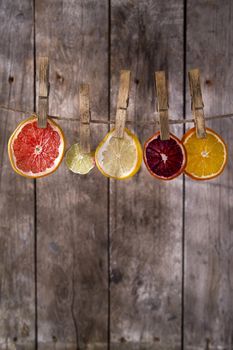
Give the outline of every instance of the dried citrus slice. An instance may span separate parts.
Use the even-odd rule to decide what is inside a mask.
[[[137,137],[127,129],[125,127],[124,131],[124,135],[123,139],[114,137],[114,129],[108,133],[99,145],[96,150],[95,156],[96,164],[101,173],[107,177],[109,177],[120,180],[129,178],[136,174],[140,168],[142,160],[142,151],[140,143]]]
[[[60,127],[55,122],[48,118],[47,128],[38,128],[36,117],[30,117],[19,124],[11,136],[8,143],[8,152],[10,161],[13,168],[17,173],[28,178],[37,178],[46,176],[54,172],[60,164],[64,156],[65,142],[64,135]]]
[[[95,166],[94,152],[88,153],[84,153],[81,148],[80,144],[77,143],[72,145],[69,149],[66,154],[66,164],[69,169],[70,170],[75,173],[84,175],[85,174],[89,173],[91,169]]]
[[[198,180],[206,180],[214,178],[222,173],[224,169],[227,162],[227,148],[225,143],[221,137],[211,129],[206,128],[206,138],[200,139],[196,137],[196,132],[195,128],[192,128],[184,135],[182,140],[187,151],[187,165],[185,171],[186,174],[192,178]]]
[[[156,132],[145,144],[144,149],[144,160],[145,164],[151,175],[157,178],[164,180],[169,180],[173,179],[181,174],[184,170],[186,163],[186,152],[184,147],[181,141],[177,137],[170,133],[170,140],[160,140],[160,132]]]

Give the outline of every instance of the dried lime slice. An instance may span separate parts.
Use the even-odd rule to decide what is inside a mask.
[[[69,169],[70,170],[75,173],[84,175],[85,174],[89,173],[91,169],[93,169],[95,165],[94,154],[95,153],[84,153],[78,143],[72,145],[69,149],[66,154],[66,164]]]

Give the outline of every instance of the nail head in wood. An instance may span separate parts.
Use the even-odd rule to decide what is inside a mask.
[[[79,90],[79,100],[80,120],[80,144],[81,148],[84,153],[89,153],[91,152],[90,141],[90,98],[89,85],[87,84],[81,84]]]
[[[168,114],[168,93],[167,89],[165,72],[163,71],[157,71],[159,72],[155,72],[155,84],[157,96],[157,111],[159,112],[160,130],[160,136],[161,140],[168,140],[170,137],[169,129]]]
[[[205,138],[206,136],[205,121],[204,112],[204,108],[203,110],[204,105],[202,97],[201,85],[200,80],[200,73],[199,69],[191,69],[188,74],[189,78],[189,82],[191,99],[191,107],[195,122],[197,139],[198,138]]]
[[[39,60],[39,88],[38,109],[38,127],[41,128],[46,128],[47,124],[48,110],[49,87],[49,62],[48,57],[40,57]]]
[[[121,70],[120,75],[119,94],[118,92],[117,110],[116,114],[115,131],[114,136],[118,138],[123,138],[124,136],[125,123],[126,123],[127,110],[129,99],[130,78],[131,72],[128,70]]]

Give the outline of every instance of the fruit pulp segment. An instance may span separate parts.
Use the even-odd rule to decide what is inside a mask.
[[[71,146],[66,155],[66,163],[68,168],[75,173],[84,174],[86,174],[95,166],[93,154],[91,153],[85,154],[87,153],[83,153],[79,144],[75,144]]]
[[[184,155],[182,150],[179,144],[171,136],[169,140],[161,140],[159,135],[157,138],[152,139],[149,143],[146,148],[146,155],[147,163],[152,172],[159,176],[163,177],[168,178],[179,172],[184,162]]]
[[[216,174],[220,171],[223,166],[226,157],[225,152],[225,146],[218,137],[212,134],[207,131],[206,138],[202,139],[198,139],[194,133],[186,140],[185,145],[188,155],[188,161],[186,169],[187,172],[202,177],[204,177]]]
[[[118,179],[124,179],[132,176],[138,171],[141,164],[142,156],[142,152],[140,144],[136,137],[127,129],[125,129],[124,137],[121,139],[114,136],[114,130],[109,133],[102,142],[97,149],[96,154],[96,159],[97,165],[102,173],[106,176],[112,177]]]
[[[26,173],[31,172],[35,174],[40,173],[46,171],[46,169],[51,168],[55,165],[56,160],[59,155],[59,148],[61,141],[60,136],[57,131],[53,129],[49,123],[45,129],[38,128],[36,120],[23,126],[19,133],[13,141],[13,152],[17,168]]]

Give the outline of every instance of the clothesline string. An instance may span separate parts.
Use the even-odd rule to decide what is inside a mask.
[[[12,108],[8,106],[2,105],[0,105],[0,109],[13,112],[22,113],[26,115],[36,115],[36,113],[31,111],[24,111],[18,108]],[[159,121],[154,119],[155,120],[147,121],[139,121],[127,120],[126,122],[127,124],[144,125],[153,125],[158,124],[159,126]],[[169,119],[169,124],[179,124],[194,123],[194,119],[193,118],[189,118],[187,119]],[[228,114],[219,115],[206,117],[205,118],[206,121],[211,120],[216,120],[226,118],[232,118],[233,116],[233,112]],[[65,121],[63,120],[69,121],[73,121],[77,122],[81,120],[79,118],[65,117],[58,116],[52,115],[47,115],[52,119],[58,120]],[[96,124],[105,124],[109,125],[111,124],[115,124],[115,120],[100,120],[96,119],[92,120],[91,118],[91,123]]]

